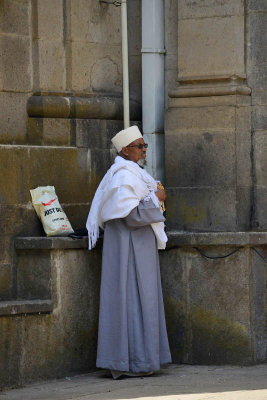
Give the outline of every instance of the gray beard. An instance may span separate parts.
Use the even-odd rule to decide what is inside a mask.
[[[143,168],[147,165],[147,163],[146,159],[141,159],[136,163],[139,163],[137,164]]]

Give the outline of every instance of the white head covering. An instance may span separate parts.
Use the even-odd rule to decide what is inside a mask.
[[[119,153],[123,147],[125,147],[137,139],[142,138],[142,135],[137,126],[132,126],[130,127],[125,129],[117,133],[111,140],[113,144],[116,148],[118,152]]]

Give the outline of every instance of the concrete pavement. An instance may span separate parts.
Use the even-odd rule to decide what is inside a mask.
[[[99,371],[87,374],[34,384],[23,388],[0,392],[0,400],[124,400],[128,399],[149,400],[153,399],[160,400],[267,400],[267,364],[247,367],[227,366],[208,366],[174,365],[169,366],[153,376],[144,378],[127,378],[115,381],[108,377],[104,371]]]

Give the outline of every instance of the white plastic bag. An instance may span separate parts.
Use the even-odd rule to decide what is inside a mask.
[[[30,190],[33,205],[39,218],[41,219],[45,232],[47,236],[66,236],[74,232],[68,219],[65,213],[62,209],[59,203],[55,190],[54,186],[44,186],[42,187],[37,187],[36,189]]]

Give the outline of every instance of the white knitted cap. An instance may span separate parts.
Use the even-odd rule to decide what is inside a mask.
[[[117,133],[111,140],[113,144],[116,148],[118,152],[119,153],[123,147],[125,147],[137,139],[142,138],[142,135],[137,126],[132,126],[130,127],[125,129]]]

